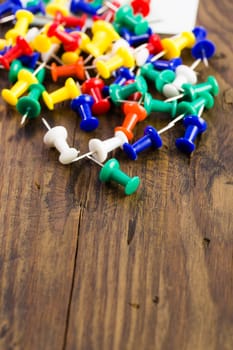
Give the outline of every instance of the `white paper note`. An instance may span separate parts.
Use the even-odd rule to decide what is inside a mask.
[[[191,31],[195,26],[199,0],[151,0],[151,9],[150,13],[147,18],[150,21],[156,21],[150,23],[150,27],[152,27],[153,31],[159,34],[161,33],[170,34],[177,34],[183,31]]]

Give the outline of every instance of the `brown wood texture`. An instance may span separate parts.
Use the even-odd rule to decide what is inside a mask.
[[[185,133],[181,123],[163,135],[164,146],[158,151],[146,153],[135,162],[129,161],[120,151],[113,154],[120,160],[121,168],[131,175],[140,175],[141,183],[137,193],[125,197],[121,186],[112,184],[102,184],[97,177],[101,168],[86,159],[73,165],[64,166],[58,163],[58,151],[44,148],[43,137],[46,131],[39,118],[31,121],[20,129],[20,115],[1,99],[0,133],[1,137],[0,152],[1,177],[0,202],[0,350],[207,350],[231,350],[233,346],[233,172],[232,160],[233,66],[233,29],[232,22],[233,4],[231,0],[200,1],[198,23],[208,29],[210,38],[217,46],[216,55],[209,61],[209,68],[200,65],[197,69],[201,81],[214,74],[220,85],[221,93],[216,97],[214,108],[203,113],[209,129],[197,140],[197,148],[191,157],[182,154],[175,148],[175,139]],[[51,113],[43,108],[43,114],[51,125],[64,125],[68,130],[69,142],[84,152],[88,149],[88,140],[92,137],[107,138],[112,136],[112,129],[122,121],[119,111],[101,119],[100,126],[94,133],[86,134],[79,129],[79,120],[69,107],[69,103],[63,103]],[[150,123],[158,129],[167,124],[168,118],[157,118],[155,114],[136,128],[135,137],[141,136],[144,127]],[[0,84],[2,88],[9,85],[6,71],[1,71]],[[191,63],[192,59],[188,51],[185,62]],[[50,83],[50,91],[58,85]]]

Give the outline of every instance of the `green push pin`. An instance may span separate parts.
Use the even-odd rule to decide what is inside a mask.
[[[207,81],[199,84],[194,85],[188,84],[184,84],[182,85],[182,89],[184,90],[183,94],[189,101],[193,101],[199,97],[205,92],[209,92],[210,94],[214,96],[218,95],[219,91],[219,86],[217,81],[215,77],[213,76],[209,76],[207,79]]]
[[[171,70],[166,69],[168,70],[159,71],[155,70],[152,64],[150,63],[147,64],[140,68],[140,74],[146,78],[147,79],[153,81],[158,92],[162,93],[163,87],[165,84],[173,82],[175,78],[175,72]]]
[[[146,93],[148,88],[145,80],[142,76],[138,76],[133,83],[127,85],[121,86],[117,84],[111,84],[109,87],[109,94],[112,101],[116,104],[120,104],[122,102],[121,101],[125,100],[132,94],[138,91],[139,92],[143,95]]]
[[[100,163],[101,166],[103,166],[100,172],[99,177],[100,181],[105,182],[112,180],[124,186],[125,188],[125,194],[128,195],[133,194],[137,189],[140,183],[140,180],[138,176],[132,177],[132,178],[123,172],[120,168],[119,162],[114,158],[113,158],[109,160],[103,165]]]
[[[15,59],[11,64],[8,76],[9,80],[11,83],[15,83],[17,80],[19,71],[22,69],[25,69],[32,73],[33,73],[33,70],[23,65],[21,61],[17,59]],[[45,76],[46,70],[45,68],[41,68],[36,75],[37,80],[41,83],[43,83]]]
[[[213,107],[214,105],[214,99],[212,95],[208,92],[203,92],[202,95],[193,101],[191,102],[184,101],[178,104],[177,110],[178,114],[185,114],[185,115],[189,114],[196,115],[202,106],[203,106],[207,109],[209,109]]]
[[[42,93],[45,89],[43,85],[39,83],[34,83],[36,84],[31,84],[29,88],[29,94],[20,98],[17,103],[16,108],[19,112],[19,113],[23,115],[21,120],[21,124],[22,126],[27,118],[28,118],[32,119],[37,117],[40,113],[41,111],[41,107],[39,102],[38,101]]]
[[[124,5],[117,9],[117,10],[115,14],[115,18],[114,23],[119,24],[120,24],[121,27],[125,27],[131,31],[136,35],[139,35],[144,34],[147,32],[149,25],[147,20],[145,20],[141,14],[135,15],[133,13],[132,7],[129,5]]]
[[[175,116],[177,112],[177,101],[173,101],[169,103],[157,99],[153,99],[152,95],[150,93],[146,93],[144,99],[143,103],[146,110],[149,115],[152,112],[156,112],[169,113],[173,119]]]

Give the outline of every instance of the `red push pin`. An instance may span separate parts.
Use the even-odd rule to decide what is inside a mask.
[[[124,115],[125,113],[125,118],[122,125],[115,128],[114,131],[122,131],[127,137],[130,142],[132,140],[134,135],[132,131],[138,122],[142,121],[147,117],[147,113],[145,109],[140,105],[135,103],[136,102],[127,102],[129,103],[124,103],[123,107]]]
[[[163,51],[164,49],[160,38],[158,34],[155,33],[151,35],[148,41],[148,43],[146,47],[148,49],[149,53],[154,55],[159,53]]]
[[[23,37],[19,36],[16,39],[16,44],[8,51],[2,56],[0,56],[0,62],[5,68],[9,70],[10,66],[10,63],[15,59],[22,55],[31,55],[33,52],[30,46],[26,40]]]
[[[57,12],[54,19],[54,22],[64,26],[67,27],[79,27],[82,29],[85,24],[87,19],[87,15],[86,14],[82,14],[80,17],[72,16],[64,16],[61,12]]]
[[[108,99],[107,98],[103,98],[102,91],[105,85],[103,80],[99,78],[91,78],[87,80],[82,84],[82,91],[84,94],[88,94],[92,96],[93,97],[95,102],[92,106],[92,112],[97,115],[107,113],[110,108],[110,103]]]
[[[133,0],[130,5],[132,6],[134,14],[136,14],[140,13],[145,17],[149,14],[150,10],[150,0]]]
[[[77,61],[73,64],[57,66],[56,63],[52,63],[51,66],[51,75],[54,82],[56,82],[57,81],[59,77],[71,77],[69,76],[75,77],[81,80],[85,80],[85,70],[84,66],[83,59],[82,57],[79,57]]]
[[[80,37],[77,32],[76,34],[78,35],[76,36],[75,37],[68,33],[63,30],[60,29],[60,25],[59,24],[55,22],[49,26],[49,28],[47,32],[48,37],[50,37],[54,36],[60,40],[63,44],[64,50],[67,51],[75,51],[79,46],[80,41],[81,39],[81,35]],[[79,37],[79,41],[78,39]]]

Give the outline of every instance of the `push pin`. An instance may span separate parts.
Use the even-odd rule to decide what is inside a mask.
[[[191,51],[192,54],[194,58],[198,59],[202,59],[206,67],[207,66],[208,68],[208,59],[212,57],[214,55],[216,48],[213,42],[207,39],[206,40],[207,32],[204,27],[196,27],[192,30],[196,38],[196,42]]]
[[[155,149],[160,148],[162,145],[162,140],[155,128],[151,126],[147,126],[144,131],[144,136],[138,140],[133,144],[126,143],[123,145],[123,149],[130,159],[135,160],[137,159],[139,153],[151,147]]]
[[[185,153],[190,154],[194,151],[196,147],[194,142],[198,135],[202,134],[207,129],[207,125],[206,121],[202,118],[200,117],[200,113],[199,111],[198,115],[188,115],[183,119],[183,123],[185,128],[185,133],[184,137],[183,137],[176,139],[176,147],[181,151]],[[201,112],[202,114],[202,110],[201,108]]]
[[[184,97],[189,101],[193,101],[202,95],[202,93],[207,92],[214,96],[217,96],[219,92],[219,86],[217,81],[215,77],[210,75],[207,79],[207,81],[199,84],[194,85],[188,84],[183,84],[182,87],[183,93],[177,96],[167,99],[166,102],[170,102],[175,99],[179,99]]]
[[[67,132],[66,128],[62,126],[58,126],[51,128],[47,122],[43,117],[42,120],[44,124],[48,130],[43,139],[44,143],[49,147],[53,147],[57,149],[60,154],[59,159],[60,162],[65,165],[68,164],[72,163],[79,153],[79,151],[74,148],[70,148],[66,140],[68,135]]]
[[[170,38],[166,38],[161,40],[161,45],[162,43],[163,50],[161,51],[155,56],[151,59],[152,62],[164,56],[164,58],[168,59],[169,60],[175,58],[180,57],[181,53],[181,51],[185,48],[192,48],[194,45],[196,40],[195,35],[191,32],[182,32],[181,34]]]
[[[122,125],[115,128],[114,131],[122,131],[127,137],[130,142],[132,140],[134,135],[132,131],[138,122],[142,121],[147,117],[147,113],[145,109],[141,105],[137,104],[134,102],[127,102],[129,103],[124,103],[123,107],[124,115],[125,113],[125,118]]]
[[[212,95],[208,92],[203,92],[201,96],[198,97],[198,98],[191,102],[184,101],[178,104],[177,110],[178,114],[183,113],[186,115],[189,114],[193,115],[197,114],[201,107],[203,106],[207,109],[209,109],[213,107],[214,105],[214,99]]]
[[[159,60],[152,62],[152,64],[155,70],[163,71],[164,70],[170,70],[175,71],[177,67],[181,65],[182,63],[182,59],[178,57],[170,60]]]
[[[16,39],[16,44],[10,49],[2,56],[0,56],[0,64],[2,64],[5,68],[9,70],[10,66],[10,63],[15,59],[22,55],[31,55],[33,52],[30,46],[26,40],[23,37],[19,36]]]
[[[172,118],[175,117],[175,116],[177,112],[177,101],[167,102],[162,101],[157,99],[153,99],[152,95],[150,93],[146,93],[143,101],[145,110],[146,110],[148,115],[154,112],[168,113]]]
[[[27,118],[28,118],[32,119],[37,117],[40,114],[41,110],[41,106],[39,102],[38,101],[42,93],[45,89],[45,88],[42,84],[38,83],[36,84],[31,84],[29,87],[29,94],[26,96],[21,97],[18,101],[16,105],[16,109],[23,115],[21,119],[21,124],[22,126],[25,122]]]
[[[58,12],[62,14],[64,16],[68,16],[69,14],[69,10],[68,10],[66,1],[62,0],[54,0],[46,6],[46,13],[52,17],[55,17]]]
[[[150,10],[150,0],[132,0],[131,3],[131,5],[133,9],[134,14],[136,14],[140,13],[145,17],[149,14]]]
[[[106,79],[110,78],[112,72],[119,68],[123,66],[130,68],[134,67],[135,63],[135,61],[133,56],[131,52],[127,48],[121,47],[123,48],[119,48],[116,52],[115,55],[108,60],[106,62],[102,60],[98,60],[96,63],[96,68],[98,72],[102,77]]]
[[[58,23],[61,25],[63,25],[68,28],[70,27],[74,28],[78,27],[82,29],[83,28],[85,24],[87,19],[87,15],[86,14],[82,14],[80,17],[74,16],[65,16],[60,12],[56,12],[54,19],[54,22]]]
[[[71,0],[70,9],[71,12],[75,14],[79,12],[83,12],[88,14],[91,15],[96,15],[98,10],[101,8],[101,5],[97,6],[93,6],[92,3],[85,2],[84,0]]]
[[[81,38],[80,37],[77,32],[75,37],[65,31],[60,29],[60,25],[58,23],[54,22],[54,23],[50,25],[48,30],[47,33],[48,37],[52,37],[54,36],[62,42],[65,51],[74,51],[77,49],[78,49]]]
[[[148,21],[144,19],[142,15],[141,14],[135,15],[134,14],[131,6],[129,5],[124,5],[117,9],[115,14],[114,25],[127,28],[134,33],[134,34],[139,35],[146,33],[149,27]]]
[[[80,124],[80,128],[85,131],[89,132],[94,130],[98,127],[99,123],[98,119],[92,115],[91,109],[93,104],[94,104],[94,98],[91,96],[87,94],[83,94],[78,97],[74,98],[71,102],[71,107],[74,111],[78,113],[82,120]]]
[[[144,96],[147,91],[148,87],[146,82],[142,76],[138,76],[133,83],[127,85],[121,86],[115,84],[111,84],[109,87],[109,94],[112,101],[116,104],[120,104],[122,100],[126,100],[130,95],[138,91],[139,92]]]
[[[119,184],[124,186],[124,191],[126,195],[130,195],[134,193],[138,188],[140,183],[140,180],[138,176],[131,177],[124,173],[120,168],[119,162],[114,158],[113,158],[109,160],[103,165],[100,163],[98,164],[102,166],[99,176],[100,181],[105,182],[113,181]]]
[[[135,76],[133,72],[129,69],[124,67],[121,67],[114,73],[115,79],[112,83],[117,85],[122,86],[126,83],[126,81],[130,80],[134,80],[135,78]],[[103,92],[105,96],[108,96],[109,94],[109,86],[105,85],[103,89]]]
[[[3,89],[1,95],[2,93],[2,98],[11,105],[15,106],[18,102],[18,98],[25,93],[30,85],[38,82],[37,78],[30,72],[28,70],[22,69],[19,73],[17,82],[10,88],[12,89]]]
[[[51,75],[54,82],[56,82],[57,81],[59,77],[70,77],[72,76],[77,78],[81,80],[85,80],[85,71],[82,57],[79,57],[75,63],[73,64],[58,66],[54,63],[51,64]]]
[[[6,32],[5,37],[8,40],[12,40],[12,41],[14,44],[18,36],[24,37],[26,35],[29,25],[32,23],[34,16],[32,13],[26,10],[18,10],[16,13],[15,18],[16,16],[16,23],[14,27]]]
[[[192,85],[196,84],[197,80],[197,75],[195,71],[193,69],[194,66],[189,67],[185,65],[180,65],[175,69],[176,76],[173,82],[168,84],[164,84],[162,91],[164,95],[168,98],[180,95],[180,93],[182,90],[182,85],[187,83]],[[198,59],[197,63],[201,62]]]
[[[151,81],[154,82],[156,90],[161,93],[165,84],[170,83],[175,80],[175,73],[171,70],[167,70],[159,71],[155,70],[152,63],[147,63],[147,64],[140,68],[140,74],[144,77],[149,80],[153,80]]]
[[[95,57],[95,58],[104,54],[111,46],[112,42],[119,39],[120,37],[118,33],[116,32],[111,24],[107,22],[99,20],[99,21],[94,22],[92,29],[93,36],[92,40],[88,43],[86,44],[85,49],[88,53]]]
[[[50,110],[54,110],[54,104],[65,101],[66,100],[73,99],[78,96],[80,95],[80,90],[73,79],[69,78],[65,81],[65,85],[61,88],[58,89],[51,93],[46,92],[45,90],[42,95],[44,101],[46,105]]]
[[[102,114],[104,114],[108,112],[111,106],[109,101],[108,99],[103,97],[102,93],[104,86],[104,82],[102,79],[96,78],[90,78],[85,81],[82,85],[82,91],[84,94],[88,94],[92,96],[94,98],[94,102],[91,108],[93,113],[97,115]]]
[[[121,131],[116,131],[114,137],[107,139],[103,141],[99,139],[95,138],[94,139],[90,139],[89,144],[89,152],[82,155],[75,159],[74,161],[79,161],[79,160],[87,157],[92,156],[98,161],[102,163],[103,162],[107,159],[109,153],[116,149],[120,147],[125,143],[129,141],[128,140],[125,134]]]

